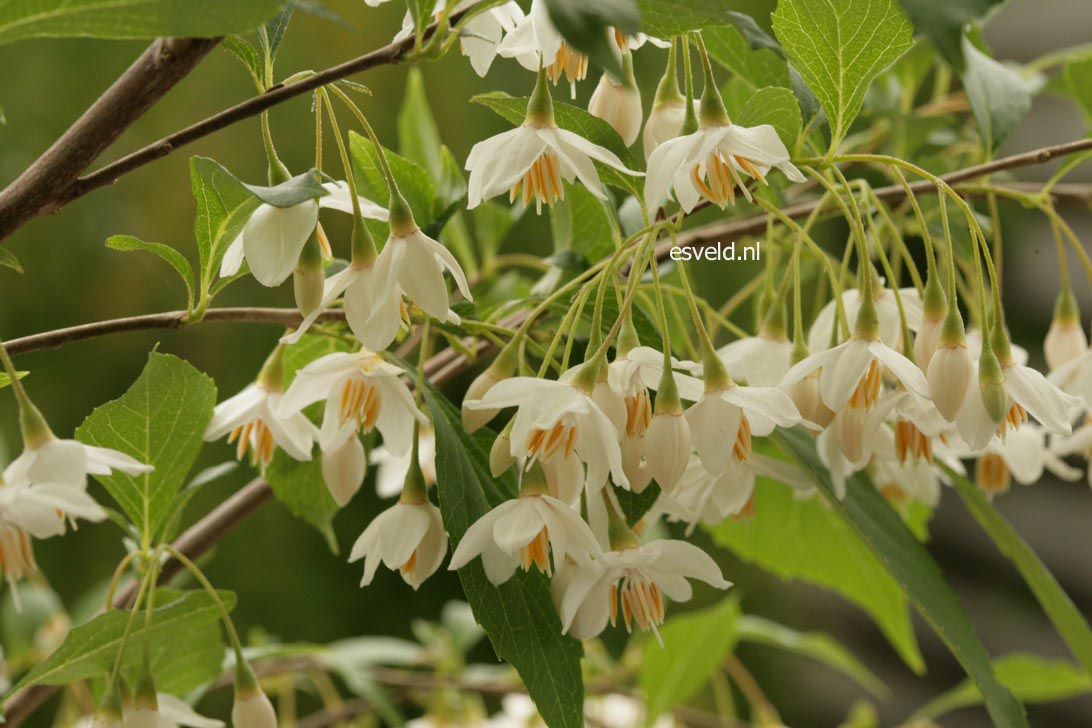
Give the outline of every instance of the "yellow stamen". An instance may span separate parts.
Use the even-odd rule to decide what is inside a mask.
[[[765,183],[765,178],[754,161],[737,155],[724,154],[721,150],[714,150],[704,161],[704,180],[701,171],[701,164],[696,164],[691,171],[691,179],[695,186],[706,199],[722,208],[735,202],[735,188],[738,184],[741,191],[748,200],[752,200],[750,192],[737,170],[741,169],[753,178]]]
[[[566,42],[562,42],[554,61],[544,69],[547,77],[556,86],[563,74],[571,85],[586,78],[588,66],[588,58],[585,54],[574,49]]]
[[[853,408],[861,408],[869,411],[878,399],[882,382],[882,367],[878,361],[873,359],[865,373],[861,378],[849,401],[849,406]]]
[[[749,461],[752,451],[752,437],[750,424],[745,414],[741,413],[741,417],[736,439],[733,448],[733,455],[737,461]]]
[[[524,570],[529,570],[532,564],[548,576],[552,575],[552,570],[549,558],[549,551],[548,528],[543,527],[529,543],[520,549],[521,565]]]
[[[931,464],[933,459],[931,439],[922,433],[912,422],[905,420],[899,420],[896,424],[896,451],[900,462],[905,462],[909,457],[915,461],[923,460]]]
[[[980,457],[976,464],[975,481],[979,488],[984,492],[990,495],[1007,491],[1011,482],[1011,473],[1003,458],[995,453],[986,453]]]
[[[1013,430],[1018,430],[1020,426],[1028,421],[1028,415],[1026,410],[1020,405],[1014,402],[1005,417],[998,426],[997,434],[1003,441],[1006,439],[1009,428]]]
[[[514,201],[519,197],[522,189],[522,203],[528,206],[533,199],[536,206],[536,211],[540,213],[543,203],[550,206],[555,200],[564,199],[564,190],[559,159],[551,152],[547,151],[538,157],[521,179],[510,189],[510,201]]]

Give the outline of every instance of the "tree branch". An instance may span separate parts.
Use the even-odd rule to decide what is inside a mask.
[[[58,210],[75,186],[78,176],[135,121],[183,78],[218,44],[220,39],[160,38],[153,42],[113,84],[29,167],[0,193],[0,239],[4,239],[32,217]]]
[[[398,63],[414,48],[415,38],[411,36],[289,84],[275,85],[264,93],[233,106],[131,153],[83,177],[78,177],[123,131],[190,70],[220,40],[158,39],[53,146],[0,195],[0,241],[6,238],[36,216],[57,211],[66,204],[100,187],[114,183],[121,176],[169,154],[176,149],[286,101],[343,78],[382,65]],[[449,23],[454,24],[472,10],[473,6],[450,15]],[[437,30],[434,23],[425,30],[426,40]]]

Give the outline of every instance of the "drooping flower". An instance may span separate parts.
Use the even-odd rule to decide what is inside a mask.
[[[367,467],[367,459],[363,445],[358,437],[350,436],[341,444],[322,451],[321,458],[321,469],[325,483],[336,504],[341,508],[347,504],[363,484]]]
[[[588,110],[592,115],[604,120],[615,130],[622,139],[626,147],[632,146],[640,133],[643,116],[640,92],[633,77],[632,62],[627,53],[624,64],[628,72],[626,82],[620,83],[604,72],[589,101]]]
[[[782,334],[760,331],[757,336],[741,338],[718,349],[717,354],[734,377],[746,384],[759,387],[777,387],[789,370],[793,344]]]
[[[506,35],[497,48],[497,53],[503,57],[514,58],[523,66],[529,70],[538,72],[540,68],[544,69],[545,75],[556,85],[563,75],[570,84],[571,94],[575,99],[575,84],[586,77],[588,66],[588,57],[571,46],[554,26],[545,0],[532,0],[529,13],[516,24],[515,28]]]
[[[415,590],[438,569],[447,551],[448,541],[439,510],[425,498],[407,496],[405,490],[401,501],[374,518],[355,543],[349,557],[349,563],[364,559],[364,573],[361,583],[362,587],[370,584],[381,562],[392,570],[398,570],[404,581]]]
[[[353,212],[348,185],[343,181],[323,183],[328,194],[315,200],[310,200],[288,207],[276,207],[267,203],[260,204],[248,219],[243,229],[229,246],[221,262],[220,277],[229,277],[237,274],[245,258],[254,277],[263,285],[272,287],[280,285],[290,276],[296,267],[307,239],[316,232],[320,207],[348,213]],[[383,221],[388,219],[388,211],[368,199],[358,196],[362,217]]]
[[[877,280],[880,285],[873,286],[873,299],[879,322],[878,327],[879,338],[890,348],[898,349],[902,338],[900,315],[894,291],[882,285],[883,281]],[[830,347],[831,334],[836,318],[836,303],[832,300],[821,309],[808,332],[807,345],[810,351],[818,352]],[[899,289],[899,297],[902,301],[908,326],[911,332],[916,332],[920,329],[923,318],[923,304],[920,296],[914,287]],[[856,288],[843,290],[841,298],[847,321],[853,325],[863,304],[863,292]]]
[[[1081,323],[1078,306],[1072,291],[1067,288],[1060,293],[1056,303],[1052,322],[1044,341],[1044,354],[1050,371],[1053,372],[1079,358],[1088,350],[1088,341]]]
[[[494,508],[471,525],[453,553],[449,569],[458,570],[480,554],[487,576],[491,582],[498,585],[508,580],[518,566],[528,571],[532,565],[548,575],[567,558],[581,565],[601,550],[590,527],[570,505],[547,494],[545,475],[539,467],[533,465],[523,474],[520,496]]]
[[[1031,485],[1039,481],[1046,470],[1066,481],[1075,481],[1081,478],[1081,471],[1071,467],[1061,459],[1061,453],[1048,442],[1045,431],[1033,423],[1026,423],[1018,429],[1008,433],[1004,439],[996,438],[992,439],[977,459],[975,469],[975,482],[982,491],[991,496],[1008,490],[1011,480],[1015,479],[1020,484]]]
[[[418,409],[408,388],[402,379],[404,372],[400,367],[389,363],[372,351],[362,349],[356,352],[335,352],[316,359],[299,371],[280,403],[277,412],[283,418],[302,416],[300,411],[313,402],[325,400],[323,420],[317,437],[323,450],[336,448],[359,431],[368,432],[375,427],[381,433],[386,449],[395,456],[407,453],[412,444],[414,421],[426,424],[427,418]]]
[[[463,55],[467,57],[476,73],[481,77],[485,77],[497,54],[497,49],[505,34],[511,32],[525,16],[522,10],[514,0],[510,0],[499,5],[491,7],[475,15],[463,24],[459,39],[460,49]],[[411,14],[407,11],[403,19],[402,27],[393,39],[395,43],[413,36],[414,26]],[[460,13],[475,5],[475,0],[460,0],[451,10],[451,14]],[[445,7],[446,0],[437,0],[432,12],[433,17],[438,16]]]
[[[525,205],[534,202],[539,213],[543,204],[549,205],[565,196],[564,183],[578,179],[593,194],[602,199],[606,197],[594,161],[629,175],[641,174],[627,168],[615,154],[570,131],[558,128],[554,120],[550,96],[541,77],[529,104],[527,118],[521,126],[475,144],[468,155],[465,167],[470,173],[468,183],[468,208],[472,209],[485,200],[507,192],[511,201],[520,197]]]

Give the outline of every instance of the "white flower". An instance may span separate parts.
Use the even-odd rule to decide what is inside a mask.
[[[4,471],[4,479],[10,483],[25,481],[30,485],[47,483],[86,486],[87,475],[109,475],[115,471],[134,476],[153,471],[154,467],[139,462],[130,456],[115,450],[88,445],[72,440],[61,439],[48,435],[37,445],[27,447]]]
[[[588,110],[591,114],[607,122],[619,135],[627,147],[632,146],[640,132],[643,115],[640,92],[635,83],[628,85],[618,83],[607,74],[603,74],[589,101]]]
[[[1049,375],[1048,380],[1070,394],[1080,397],[1088,408],[1092,408],[1092,348],[1086,348],[1082,353],[1053,370]]]
[[[1052,322],[1044,341],[1044,353],[1050,372],[1054,371],[1081,357],[1088,349],[1088,341],[1079,320],[1072,320],[1056,316]]]
[[[281,208],[265,203],[260,204],[247,221],[243,229],[233,241],[225,253],[221,263],[220,277],[228,277],[237,274],[245,258],[254,277],[263,285],[272,287],[279,285],[290,276],[296,267],[304,245],[311,234],[317,229],[319,208],[327,208],[349,213],[353,212],[347,183],[340,181],[322,184],[330,193],[316,200],[309,200],[293,206]],[[367,218],[385,221],[389,218],[387,210],[358,195],[362,215]]]
[[[324,449],[321,456],[321,468],[325,483],[336,504],[341,507],[347,504],[359,489],[363,483],[367,467],[367,459],[363,445],[358,437],[350,436],[341,444],[329,449]]]
[[[960,435],[972,450],[982,450],[996,434],[1004,439],[1011,431],[1019,429],[1031,415],[1050,433],[1058,435],[1069,435],[1072,431],[1071,418],[1081,406],[1081,400],[1062,391],[1036,370],[1018,363],[1014,360],[1001,366],[1002,386],[1006,400],[1004,418],[999,422],[990,416],[983,401],[980,388],[972,385],[956,419]]]
[[[236,456],[240,461],[250,448],[252,464],[266,466],[271,462],[276,446],[280,447],[292,458],[302,461],[310,461],[313,441],[318,434],[313,424],[300,412],[282,415],[280,407],[284,394],[257,383],[248,386],[234,396],[217,405],[204,434],[205,441],[214,441],[230,433],[228,443],[237,442]]]
[[[392,570],[399,570],[404,581],[416,590],[430,576],[438,569],[447,551],[448,539],[443,526],[439,509],[427,501],[411,502],[403,500],[377,516],[368,526],[354,544],[349,559],[350,563],[364,558],[364,573],[361,583],[362,587],[370,584],[381,562]]]
[[[647,441],[644,453],[651,476],[663,490],[670,493],[674,490],[685,470],[690,459],[691,449],[691,429],[687,419],[682,412],[658,412],[653,416],[647,432]]]
[[[448,289],[444,279],[445,270],[451,273],[463,297],[469,301],[473,300],[464,272],[456,259],[446,247],[426,235],[415,225],[411,231],[403,235],[392,233],[376,261],[371,275],[370,296],[346,296],[345,304],[347,320],[354,334],[367,347],[376,351],[384,350],[395,339],[403,319],[402,300],[404,294],[428,315],[438,320],[457,325],[461,319],[450,309]]]
[[[402,380],[404,371],[366,348],[354,353],[336,352],[320,357],[299,371],[280,403],[277,413],[282,418],[303,417],[301,410],[313,402],[325,399],[324,415],[318,438],[323,450],[335,448],[359,430],[367,432],[374,428],[378,429],[389,452],[398,456],[408,451],[412,444],[414,420],[425,423],[427,419],[417,408],[406,384]]]
[[[630,696],[619,694],[607,694],[593,697],[589,696],[585,702],[584,713],[588,725],[603,728],[629,728],[640,725],[649,725],[646,721],[646,707]],[[671,715],[662,715],[650,723],[651,728],[673,728],[676,724]]]
[[[800,414],[790,397],[781,389],[774,387],[752,387],[732,384],[727,387],[706,392],[685,414],[689,422],[694,448],[705,468],[712,474],[722,474],[733,460],[746,461],[751,457],[752,437],[769,435],[777,426],[792,427],[803,422]]]
[[[511,201],[521,197],[524,204],[534,201],[539,212],[543,203],[549,205],[565,196],[563,183],[578,179],[596,197],[607,199],[594,162],[598,162],[626,174],[640,176],[640,172],[628,169],[614,153],[587,140],[573,132],[558,128],[551,120],[538,125],[529,120],[521,126],[477,143],[470,151],[465,167],[470,173],[468,183],[468,208],[472,209],[485,200],[507,192]]]
[[[407,449],[403,454],[395,455],[383,445],[371,450],[371,460],[377,466],[376,491],[380,498],[394,497],[400,493],[411,465],[412,449]],[[436,484],[436,447],[435,432],[431,425],[422,423],[418,429],[418,461],[426,488]]]
[[[537,72],[541,64],[552,83],[557,84],[563,74],[569,82],[572,94],[575,98],[575,84],[586,77],[588,65],[587,56],[571,47],[564,39],[553,24],[545,0],[532,0],[530,11],[505,37],[497,48],[497,53],[503,57],[514,58],[523,66],[529,70]]]
[[[789,154],[773,127],[767,124],[751,128],[729,124],[706,126],[691,134],[662,142],[648,158],[648,172],[645,187],[645,202],[649,210],[658,209],[671,190],[684,211],[691,212],[702,196],[722,208],[735,199],[734,187],[738,184],[743,194],[750,200],[750,193],[745,184],[744,175],[763,181],[772,166],[781,169],[792,181],[803,182],[806,178],[789,162]]]
[[[616,432],[610,420],[587,393],[567,381],[556,381],[527,377],[515,377],[498,383],[480,400],[466,404],[472,409],[492,409],[518,407],[510,434],[510,453],[514,458],[535,459],[547,462],[558,456],[574,453],[588,466],[587,485],[590,493],[596,493],[606,483],[608,475],[613,476],[615,484],[627,488],[628,482],[622,468],[621,455]]]
[[[248,694],[236,695],[232,709],[232,728],[277,728],[277,717],[271,702],[266,694],[258,688]]]
[[[191,728],[221,728],[225,725],[222,721],[205,717],[197,713],[186,702],[175,696],[159,692],[156,696],[156,708],[126,706],[123,712],[123,725],[127,728],[177,728],[177,726],[187,726]]]
[[[647,161],[654,150],[663,143],[680,135],[685,119],[685,97],[678,96],[662,101],[654,101],[652,109],[646,121],[642,137],[643,149]],[[699,102],[695,101],[695,112],[699,107]]]
[[[735,379],[752,386],[774,387],[779,385],[790,366],[792,345],[785,336],[767,336],[760,332],[758,336],[742,338],[726,345],[717,350],[718,356]]]
[[[1062,460],[1058,448],[1048,447],[1044,430],[1036,425],[1028,423],[1016,430],[1008,433],[1004,440],[993,438],[976,462],[975,481],[979,488],[990,496],[1008,490],[1011,478],[1024,485],[1031,485],[1039,481],[1046,469],[1066,481],[1074,481],[1080,478],[1082,472],[1069,466]]]
[[[527,571],[533,565],[548,575],[567,557],[580,564],[585,563],[600,550],[594,534],[576,511],[566,503],[545,493],[524,493],[519,497],[501,504],[477,520],[466,532],[452,555],[449,570],[460,569],[480,554],[488,579],[497,585],[507,582],[518,565]],[[553,555],[553,566],[550,559],[551,550]]]
[[[459,39],[461,53],[467,57],[476,73],[482,77],[486,75],[497,53],[497,47],[506,33],[511,32],[524,17],[524,13],[515,1],[511,0],[498,6],[491,7],[477,14],[463,24]],[[398,42],[413,36],[414,26],[412,17],[408,11],[403,18],[402,27],[392,40]],[[475,0],[462,0],[453,7],[452,14],[461,12],[475,5]],[[432,14],[435,18],[445,6],[445,0],[438,0],[433,9]]]
[[[927,370],[929,389],[936,408],[948,422],[954,422],[969,392],[975,384],[976,366],[970,355],[968,348],[965,344],[953,346],[945,345],[936,347],[931,356]]]
[[[616,624],[619,606],[628,631],[634,623],[641,629],[653,631],[659,640],[658,626],[664,622],[666,598],[679,602],[689,601],[693,591],[686,578],[698,579],[722,590],[732,585],[722,578],[719,567],[704,551],[687,542],[675,540],[659,540],[643,545],[633,545],[604,553],[576,570],[571,576],[561,599],[560,615],[564,632],[580,639],[588,639],[601,633],[608,621]]]
[[[901,319],[893,290],[880,286],[874,286],[874,302],[879,321],[879,337],[889,347],[897,349],[901,344]],[[832,300],[823,307],[810,328],[806,344],[811,352],[818,352],[830,346],[832,328],[836,318],[836,303]],[[923,307],[920,296],[914,287],[899,289],[899,296],[902,301],[908,326],[912,332],[918,331],[922,323]],[[856,320],[863,302],[863,293],[858,289],[847,289],[842,291],[842,301],[847,320],[851,326]]]

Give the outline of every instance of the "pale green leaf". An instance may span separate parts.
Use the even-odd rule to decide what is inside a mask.
[[[291,19],[294,7],[294,3],[290,1],[285,4],[281,11],[269,19],[260,32],[265,38],[271,63],[275,60],[285,36]]]
[[[831,148],[837,148],[860,110],[866,92],[873,79],[912,46],[912,27],[894,0],[780,0],[772,16],[774,32],[804,80],[818,99],[828,118],[832,136]]]
[[[216,387],[211,379],[183,360],[170,355],[153,352],[141,374],[124,395],[95,409],[76,431],[76,438],[86,444],[118,450],[154,467],[153,471],[135,477],[118,472],[108,476],[96,476],[139,530],[146,543],[151,543],[167,518],[175,495],[184,481],[203,444],[203,431],[211,418],[216,398]]]
[[[985,705],[992,720],[999,728],[1026,727],[1028,723],[1023,707],[1011,692],[999,682],[993,671],[988,653],[976,637],[974,627],[934,560],[863,472],[847,480],[845,499],[838,500],[830,476],[816,453],[813,437],[801,427],[791,430],[777,431],[770,439],[792,455],[818,486],[833,510],[850,523],[912,600],[920,613],[944,642],[985,696]]]
[[[218,274],[221,261],[227,249],[239,234],[259,202],[234,175],[212,159],[194,156],[190,161],[191,183],[192,192],[197,204],[195,220],[195,236],[199,253],[201,291],[208,291]]]
[[[740,610],[736,598],[727,598],[718,605],[705,610],[686,613],[671,617],[658,631],[663,641],[663,648],[651,635],[645,640],[639,675],[639,684],[646,700],[646,723],[650,723],[659,715],[690,699],[705,685],[731,652],[737,642],[736,625]]]
[[[832,590],[867,612],[907,664],[916,672],[923,672],[924,666],[913,630],[907,601],[899,587],[867,545],[846,521],[817,499],[802,500],[795,498],[791,488],[761,477],[756,484],[754,514],[746,523],[730,519],[709,530],[717,544],[729,549],[743,560],[754,563],[784,579],[797,579]]]
[[[264,67],[262,59],[257,49],[243,37],[236,35],[224,37],[219,46],[237,59],[247,71],[259,92],[264,89]]]
[[[769,86],[791,88],[788,66],[784,58],[770,48],[753,48],[743,34],[737,27],[729,25],[707,27],[702,33],[708,52],[713,60],[731,71],[737,77],[743,80],[752,91]]]
[[[284,0],[141,0],[10,0],[0,4],[0,44],[33,37],[92,37],[118,39],[154,38],[159,36],[202,37],[209,38],[232,33],[243,33],[256,28],[280,9]]]
[[[889,691],[882,681],[853,655],[846,647],[829,635],[822,632],[801,632],[758,616],[743,615],[737,620],[736,630],[739,641],[756,643],[771,646],[813,659],[848,676],[877,697],[883,698],[889,695]]]
[[[995,60],[976,47],[965,35],[963,46],[966,68],[963,78],[967,94],[983,143],[988,150],[996,149],[1020,123],[1031,109],[1031,84],[1015,70]]]
[[[102,677],[113,667],[130,614],[129,610],[111,609],[70,630],[61,645],[48,657],[39,663],[19,681],[12,692],[36,684],[62,685],[78,680]],[[191,630],[220,620],[219,610],[211,596],[203,591],[180,592],[175,590],[158,590],[165,599],[157,600],[149,629],[142,618],[133,627],[122,664],[124,668],[131,669],[140,663],[142,652],[141,645],[150,638],[155,655],[174,646],[188,643]],[[234,606],[236,597],[232,592],[218,591],[219,598],[230,611]]]
[[[0,389],[11,385],[11,379],[9,375],[5,373],[0,373]],[[24,378],[30,372],[24,371],[16,371],[17,376],[20,380]]]
[[[590,263],[594,264],[615,251],[616,237],[610,216],[603,201],[596,197],[582,185],[566,185],[566,198],[564,202],[564,210],[571,218],[570,242],[572,250],[580,254]]]
[[[403,100],[397,118],[399,149],[401,155],[420,166],[435,179],[439,179],[443,171],[443,160],[441,154],[441,137],[427,97],[424,85],[424,78],[419,68],[413,66],[408,74],[403,93]]]
[[[801,111],[795,95],[787,88],[768,87],[759,89],[752,94],[736,120],[740,125],[750,127],[766,124],[772,125],[789,151],[793,150],[801,131],[802,123]]]
[[[1092,677],[1077,666],[1067,661],[1046,658],[1027,653],[1014,653],[996,659],[993,664],[994,670],[1000,682],[1007,687],[1021,700],[1027,703],[1047,703],[1069,699],[1092,692]],[[931,701],[915,713],[917,717],[936,718],[953,710],[982,704],[981,693],[971,680],[965,680],[956,687]]]
[[[645,33],[665,39],[690,31],[701,30],[714,25],[725,25],[733,22],[733,3],[722,0],[637,0],[637,6],[640,11],[641,28]]]
[[[15,255],[11,251],[4,247],[0,247],[0,265],[11,269],[19,273],[24,273],[22,266]]]
[[[398,186],[409,205],[419,226],[424,227],[433,221],[438,213],[437,195],[432,177],[418,164],[389,150],[384,150]],[[351,131],[349,135],[351,157],[359,194],[386,207],[389,199],[389,192],[375,148],[370,139]],[[382,235],[385,240],[387,226],[383,224],[369,225],[374,234]],[[384,240],[376,240],[381,246]]]
[[[970,22],[981,19],[1004,4],[1007,0],[944,0],[940,3],[935,0],[898,0],[914,26],[932,42],[948,62],[958,71],[962,71],[964,62],[961,40],[964,27]]]
[[[1081,60],[1070,61],[1066,64],[1064,72],[1065,80],[1070,94],[1081,108],[1087,120],[1092,121],[1092,57]]]
[[[179,251],[165,244],[152,242],[146,242],[129,235],[114,235],[107,239],[106,246],[111,249],[121,251],[145,251],[157,256],[169,264],[181,277],[185,286],[187,295],[187,310],[191,310],[194,302],[195,286],[193,271],[189,262]]]
[[[488,582],[479,558],[458,571],[467,599],[479,624],[484,628],[497,655],[515,667],[540,713],[551,728],[579,728],[583,726],[583,685],[580,662],[582,651],[580,643],[571,637],[561,634],[561,624],[552,603],[549,584],[543,573],[518,571],[510,580],[498,587]],[[495,479],[490,475],[487,455],[477,441],[463,432],[458,411],[431,387],[424,391],[435,428],[437,443],[437,489],[444,521],[454,550],[468,527],[495,505],[515,494],[511,474]]]
[[[318,173],[315,169],[311,169],[277,185],[271,186],[265,186],[242,184],[245,188],[262,202],[280,208],[292,207],[307,201],[317,199],[328,194],[327,190],[323,187]]]
[[[949,475],[957,492],[978,523],[994,542],[998,549],[1012,561],[1063,639],[1072,654],[1088,673],[1092,676],[1092,630],[1079,609],[1061,587],[1057,580],[1022,537],[993,506],[976,486],[964,477],[950,471]]]
[[[554,100],[555,119],[558,127],[578,134],[588,140],[611,151],[631,170],[638,170],[634,158],[614,129],[606,122],[592,115],[584,109]],[[472,97],[469,101],[486,106],[516,126],[522,124],[525,118],[528,102],[528,97],[512,97],[502,92],[490,92]],[[632,177],[596,163],[602,181],[636,195],[640,195],[640,184]]]

